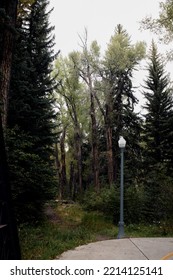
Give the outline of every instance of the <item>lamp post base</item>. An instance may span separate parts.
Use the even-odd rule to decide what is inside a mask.
[[[119,229],[117,239],[119,239],[124,238],[125,234],[124,233],[124,222],[119,222]]]

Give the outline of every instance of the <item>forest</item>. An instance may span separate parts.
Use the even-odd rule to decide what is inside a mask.
[[[33,225],[33,231],[44,222],[48,207],[55,203],[76,204],[88,213],[96,213],[109,219],[113,225],[118,225],[120,212],[120,150],[117,143],[121,135],[126,141],[124,168],[124,219],[126,225],[164,225],[164,234],[173,231],[173,95],[172,78],[166,70],[166,63],[171,60],[171,53],[167,56],[159,53],[157,43],[153,40],[148,50],[145,41],[131,43],[131,37],[121,24],[117,24],[103,54],[96,40],[89,44],[87,28],[79,37],[81,49],[70,53],[65,57],[59,52],[54,52],[55,38],[54,26],[50,25],[51,12],[48,0],[1,0],[0,5],[0,163],[0,259],[20,259],[20,236],[18,232],[29,225]],[[160,4],[159,18],[154,20],[150,18],[141,19],[142,29],[149,29],[156,34],[163,44],[171,43],[173,36],[173,0],[166,0]],[[140,89],[134,86],[134,79],[142,60],[147,64],[146,76]],[[142,113],[136,111],[138,92],[142,93],[144,101]]]

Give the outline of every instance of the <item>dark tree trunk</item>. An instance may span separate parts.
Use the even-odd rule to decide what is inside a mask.
[[[112,129],[110,125],[106,125],[106,137],[107,149],[107,153],[108,169],[108,175],[109,185],[111,186],[113,184],[114,180],[114,164],[113,155],[112,138]]]
[[[77,161],[77,168],[78,174],[77,174],[79,190],[80,194],[83,190],[82,181],[82,157],[81,144],[81,140],[80,129],[78,124],[76,124],[75,129],[75,137],[74,135],[75,142],[75,148],[76,152],[74,153],[76,153],[75,157]]]
[[[56,172],[59,184],[59,197],[60,201],[62,199],[63,189],[62,183],[61,172],[61,166],[59,158],[59,156],[58,143],[55,143],[55,160]]]
[[[60,145],[61,157],[61,176],[62,192],[62,196],[63,198],[66,192],[67,194],[67,185],[66,168],[66,161],[65,144],[65,140],[66,130],[64,127],[60,141]]]
[[[87,85],[89,90],[90,100],[90,108],[91,124],[92,130],[91,128],[92,148],[93,164],[94,186],[97,193],[100,189],[99,172],[99,160],[98,141],[97,123],[96,121],[95,102],[94,103],[95,95],[94,89],[93,87],[92,74],[91,67],[90,63],[88,59],[87,46],[87,36],[85,39],[85,43],[82,39],[83,46],[83,50],[85,50],[85,54],[84,52],[85,57],[85,61],[86,65],[84,66],[85,70],[83,70],[77,67],[80,77],[84,80]],[[74,64],[76,67],[76,63],[74,59]]]
[[[2,119],[3,127],[6,128],[7,122],[8,102],[8,98],[10,83],[11,69],[13,50],[15,31],[15,27],[17,11],[17,0],[1,0],[0,8],[1,10],[2,8],[5,13],[3,17],[1,16],[0,20],[1,36],[0,40],[1,44],[0,51],[1,51],[0,58],[0,102],[1,100],[3,106],[2,109]]]
[[[72,199],[75,200],[76,196],[77,189],[76,188],[76,184],[77,186],[76,182],[76,178],[74,168],[74,163],[72,162],[70,162],[70,178],[69,182],[70,194]]]
[[[113,125],[113,103],[112,92],[110,91],[109,90],[108,94],[106,107],[104,119],[105,119],[106,136],[107,150],[108,170],[108,175],[109,183],[110,187],[113,183],[114,181],[114,167],[113,150],[113,133],[112,129]]]
[[[71,117],[74,127],[74,148],[75,146],[74,153],[74,157],[77,163],[77,170],[76,175],[78,182],[76,182],[78,185],[78,191],[81,193],[83,191],[82,180],[82,154],[81,141],[82,143],[81,136],[81,131],[79,122],[78,117],[75,101],[74,103],[73,98],[67,98],[67,96],[65,96],[66,102],[67,107]]]
[[[0,101],[3,103],[3,107],[0,113],[0,259],[12,260],[16,260],[21,258],[17,227],[12,206],[11,190],[9,180],[8,169],[4,139],[3,127],[6,128],[6,123],[8,104],[8,96],[10,81],[11,66],[12,62],[13,46],[15,30],[15,26],[17,11],[17,0],[1,0],[0,5],[1,14],[0,23],[0,89]]]
[[[94,178],[94,182],[95,190],[98,192],[100,190],[99,173],[99,161],[98,144],[97,128],[96,121],[95,111],[94,96],[92,86],[91,80],[90,82],[90,113],[91,117],[92,131],[92,146],[93,162]]]

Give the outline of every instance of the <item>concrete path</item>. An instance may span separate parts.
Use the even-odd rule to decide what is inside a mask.
[[[120,239],[101,241],[81,246],[63,253],[61,256],[57,257],[57,259],[64,260],[148,260],[146,259],[153,260],[159,260],[170,253],[173,253],[173,238],[123,238],[125,239]],[[169,259],[173,259],[173,254],[170,254]]]

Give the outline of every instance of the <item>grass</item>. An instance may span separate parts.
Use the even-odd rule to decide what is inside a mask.
[[[79,204],[75,204],[65,205],[55,205],[49,206],[48,210],[47,217],[43,223],[37,226],[21,226],[19,232],[22,254],[22,259],[37,260],[41,259],[44,260],[54,259],[59,255],[65,251],[87,243],[108,239],[116,238],[118,233],[118,227],[113,225],[109,218],[97,212],[85,212]],[[130,225],[125,228],[126,237],[156,237],[163,236],[165,232],[164,228],[159,225]],[[173,227],[166,236],[173,236]]]
[[[166,223],[162,222],[164,223],[160,223],[156,224],[155,223],[151,224],[142,224],[136,225],[132,224],[128,225],[126,230],[127,236],[134,237],[172,237],[173,235],[173,225],[169,223]]]
[[[20,238],[21,236],[22,253],[23,259],[33,259],[37,260],[42,259],[54,259],[58,255],[67,250],[73,248],[82,244],[88,241],[92,240],[91,235],[83,229],[79,227],[72,230],[68,229],[60,229],[56,227],[58,226],[47,224],[49,223],[44,223],[43,225],[36,228],[30,228],[24,229],[21,233]]]

